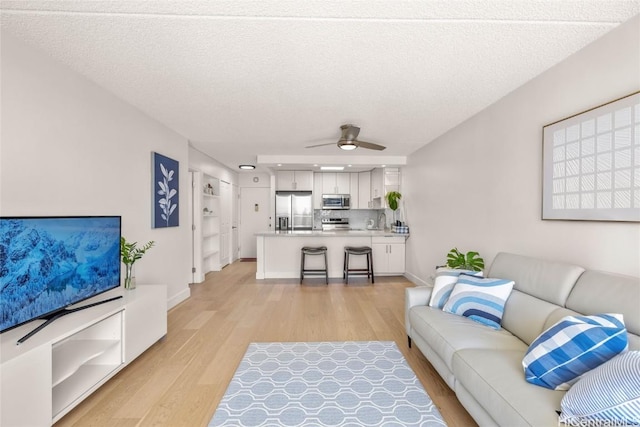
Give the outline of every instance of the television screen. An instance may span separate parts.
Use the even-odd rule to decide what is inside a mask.
[[[0,217],[0,333],[38,318],[43,318],[78,302],[120,286],[120,252],[121,216],[95,216],[88,217]]]

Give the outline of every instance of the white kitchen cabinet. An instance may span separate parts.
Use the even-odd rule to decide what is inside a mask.
[[[0,390],[0,426],[39,426],[52,425],[167,333],[166,285],[139,285],[135,290],[125,291],[121,288],[110,291],[83,302],[79,306],[121,295],[123,298],[67,315],[58,319],[20,345],[16,345],[17,340],[35,328],[41,321],[35,321],[3,333],[1,337]]]
[[[322,202],[323,186],[322,173],[314,173],[313,180],[313,205],[314,209],[322,209]]]
[[[278,171],[276,174],[276,189],[279,191],[313,191],[313,171]]]
[[[372,237],[372,251],[375,274],[404,274],[405,270],[405,236],[391,237]]]
[[[384,195],[384,172],[382,168],[374,168],[371,172],[371,196],[372,200],[376,201],[376,199],[381,199]],[[381,207],[381,205],[375,207]]]
[[[350,173],[322,173],[323,193],[326,194],[350,194],[350,188],[351,184],[350,179]]]
[[[372,172],[368,171],[358,173],[359,188],[358,195],[358,203],[359,209],[367,209],[372,207],[371,202],[371,173]],[[352,198],[354,197],[352,194]]]
[[[360,206],[359,201],[359,177],[358,173],[349,173],[350,179],[350,190],[348,194],[350,194],[350,209],[360,209],[367,208],[367,205],[363,206]]]

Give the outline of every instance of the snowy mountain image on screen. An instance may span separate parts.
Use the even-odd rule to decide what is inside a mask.
[[[120,273],[119,245],[120,231],[118,218],[32,218],[4,220],[0,221],[0,331],[4,329],[69,305],[118,285]]]

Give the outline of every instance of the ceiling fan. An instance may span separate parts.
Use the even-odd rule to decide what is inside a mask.
[[[378,150],[380,151],[385,149],[386,147],[378,144],[357,140],[360,128],[351,124],[345,124],[341,126],[341,136],[337,143],[338,147],[344,150],[353,150],[359,147],[367,149]],[[330,143],[318,144],[305,147],[306,148],[311,148],[335,144],[332,142]]]

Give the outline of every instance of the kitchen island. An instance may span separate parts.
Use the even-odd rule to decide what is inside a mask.
[[[269,231],[256,234],[257,242],[257,268],[256,279],[285,278],[300,278],[301,247],[306,246],[327,246],[327,254],[328,272],[330,278],[342,278],[344,255],[344,246],[370,246],[372,250],[374,270],[374,275],[403,275],[405,265],[405,242],[410,234],[400,234],[382,230],[342,230],[332,231],[311,230],[307,231]],[[320,256],[306,256],[306,268],[323,268],[324,258]],[[366,268],[366,256],[351,256],[350,261],[351,268]]]

